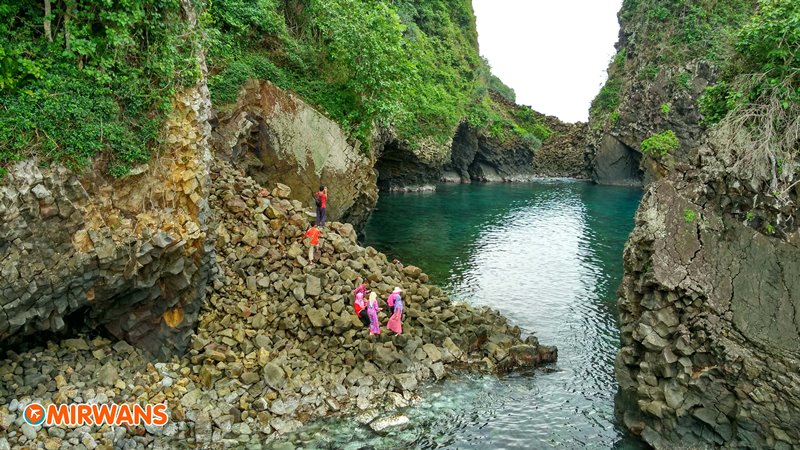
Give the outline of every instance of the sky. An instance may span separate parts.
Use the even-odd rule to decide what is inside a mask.
[[[589,105],[606,79],[606,68],[615,51],[613,46],[617,39],[619,28],[616,15],[623,0],[472,0],[477,20],[480,52],[490,63],[494,74],[515,90],[518,103],[532,106],[534,110],[571,122],[588,120]]]

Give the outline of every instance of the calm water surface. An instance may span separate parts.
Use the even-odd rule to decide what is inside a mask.
[[[379,435],[349,421],[327,420],[312,424],[288,440],[303,448],[386,448],[530,449],[549,448],[640,448],[639,442],[625,434],[613,417],[613,400],[616,389],[612,366],[618,345],[616,290],[622,276],[622,253],[641,194],[639,189],[600,186],[569,180],[525,184],[441,185],[436,193],[382,194],[376,210],[366,228],[366,243],[406,263],[420,267],[457,300],[499,309],[526,334],[535,334],[542,343],[559,346],[559,363],[547,368],[503,377],[469,375],[435,385],[424,394],[424,402],[403,412],[411,419],[411,426]]]

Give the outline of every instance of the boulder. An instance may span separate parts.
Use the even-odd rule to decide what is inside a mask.
[[[290,187],[282,183],[277,183],[275,187],[272,192],[272,196],[283,199],[288,199],[292,197],[292,192]]]
[[[286,384],[286,374],[282,368],[278,365],[274,363],[269,363],[264,366],[263,371],[263,375],[265,383],[270,387],[275,390],[279,390],[283,388]]]

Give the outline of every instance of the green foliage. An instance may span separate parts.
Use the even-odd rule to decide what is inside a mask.
[[[611,127],[615,126],[619,119],[620,115],[618,111],[614,111],[609,115],[609,119]]]
[[[637,76],[638,80],[655,80],[657,76],[660,71],[659,66],[654,64],[648,64],[640,70]]]
[[[676,76],[675,81],[678,86],[684,90],[689,90],[690,86],[689,84],[690,80],[690,76],[689,73],[682,71],[681,73]]]
[[[658,4],[651,8],[648,13],[648,17],[657,21],[664,22],[670,19],[671,15],[671,11],[665,6],[661,4]]]
[[[768,235],[771,235],[775,233],[775,228],[773,224],[769,223],[767,223],[765,227],[765,230]]]
[[[591,110],[592,115],[601,115],[609,113],[617,109],[620,103],[620,97],[622,88],[622,84],[620,80],[614,77],[609,77],[597,96],[592,102],[590,110]]]
[[[662,103],[660,107],[660,109],[661,113],[665,116],[667,116],[670,114],[671,110],[671,104],[667,102],[668,103]]]
[[[683,213],[684,219],[687,224],[691,224],[695,221],[697,217],[697,213],[693,210],[689,208],[685,208]]]
[[[623,48],[623,49],[617,52],[613,60],[613,65],[618,69],[622,69],[624,66],[627,56],[627,49]]]
[[[504,83],[498,77],[491,73],[490,68],[487,61],[487,66],[478,68],[478,78],[484,82],[489,91],[495,92],[507,101],[512,102],[516,102],[516,95],[515,91]]]
[[[755,216],[753,212],[752,211],[748,211],[745,216],[746,221],[748,221],[748,222],[753,220]]]
[[[219,108],[234,101],[247,78],[264,79],[295,92],[327,114],[368,149],[375,125],[390,125],[413,146],[427,139],[445,145],[463,119],[504,140],[520,139],[537,146],[552,133],[542,119],[508,104],[515,99],[514,91],[492,74],[487,61],[477,54],[477,34],[470,0],[193,0],[198,12],[199,31],[189,30],[178,0],[53,1],[52,42],[45,37],[43,8],[39,0],[9,0],[0,4],[0,167],[34,154],[78,168],[87,165],[97,154],[104,154],[109,175],[121,176],[148,158],[151,150],[159,144],[159,134],[174,94],[200,76],[193,50],[202,45],[206,51],[212,100]]]
[[[761,102],[767,95],[777,98],[782,108],[787,109],[792,105],[800,102],[800,60],[797,56],[797,50],[800,46],[800,3],[789,0],[762,0],[757,14],[735,34],[735,56],[723,68],[723,74],[717,83],[708,87],[698,102],[706,124],[716,124],[731,112],[753,103]]]
[[[294,91],[326,113],[368,148],[372,129],[377,124],[392,124],[399,135],[413,146],[426,138],[443,145],[451,139],[458,124],[466,118],[473,125],[503,139],[535,137],[543,132],[501,110],[506,107],[490,99],[491,92],[508,101],[515,101],[515,92],[492,74],[488,62],[477,54],[477,38],[471,4],[468,0],[445,1],[333,0],[260,0],[252,4],[239,0],[213,1],[202,16],[210,41],[209,60],[212,70],[209,85],[214,102],[219,105],[234,101],[243,83],[249,78],[268,79],[280,87]]]
[[[667,131],[654,135],[644,140],[641,145],[641,150],[643,154],[647,154],[656,157],[662,157],[673,151],[679,149],[680,144],[678,139],[673,130],[667,130]]]
[[[29,81],[42,78],[44,72],[41,66],[37,63],[23,56],[20,48],[12,49],[10,53],[6,53],[6,50],[0,46],[0,93],[8,92],[12,92],[22,87]]]
[[[199,73],[193,54],[194,35],[185,30],[179,0],[161,0],[102,2],[53,2],[52,27],[52,43],[45,37],[42,25],[45,19],[40,1],[12,0],[0,5],[0,155],[0,165],[37,154],[47,161],[58,161],[74,168],[86,166],[96,154],[107,154],[113,176],[123,176],[127,167],[147,160],[151,149],[157,145],[160,129],[175,89],[195,81]]]
[[[800,103],[800,58],[797,50],[800,46],[800,3],[789,0],[762,0],[758,11],[735,35],[734,43],[735,55],[723,68],[721,79],[715,84],[707,88],[699,103],[705,122],[709,124],[717,123],[730,113],[752,103],[761,101],[767,96],[775,96],[783,109],[788,109],[791,105]]]

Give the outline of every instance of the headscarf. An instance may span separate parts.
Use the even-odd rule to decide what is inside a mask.
[[[356,293],[356,298],[355,303],[363,309],[365,306],[364,297],[364,293],[360,291]]]

